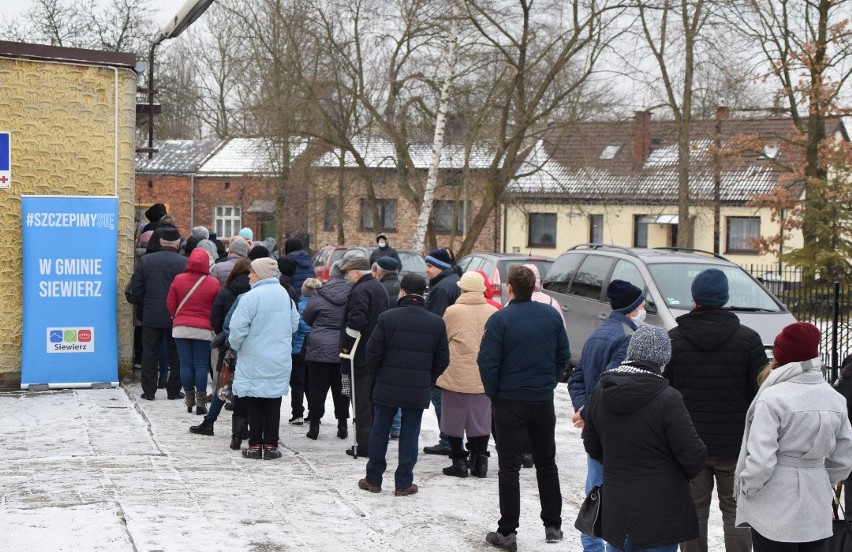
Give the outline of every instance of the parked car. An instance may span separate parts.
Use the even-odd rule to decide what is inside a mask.
[[[397,252],[400,258],[402,265],[399,275],[400,279],[405,275],[409,273],[415,273],[427,278],[425,262],[423,257],[414,251],[397,249]],[[346,253],[358,251],[368,258],[377,247],[375,246],[354,246],[346,249]]]
[[[321,248],[312,258],[312,262],[315,272],[315,277],[319,279],[324,283],[328,281],[330,276],[329,272],[332,264],[342,258],[348,246],[326,245]]]
[[[677,325],[676,318],[693,309],[691,285],[696,274],[710,268],[718,268],[726,274],[729,284],[729,301],[723,308],[734,312],[743,324],[755,330],[760,335],[769,355],[776,335],[787,325],[796,321],[785,305],[745,270],[720,255],[692,249],[662,248],[626,248],[597,244],[581,244],[573,247],[558,257],[543,281],[543,291],[558,301],[563,311],[572,352],[572,361],[576,362],[589,335],[612,312],[605,294],[610,281],[615,279],[626,280],[644,290],[646,297],[647,324],[670,329]]]
[[[530,256],[518,254],[496,253],[473,253],[462,258],[457,264],[463,272],[471,270],[482,270],[488,277],[493,287],[494,299],[500,301],[503,306],[509,301],[505,284],[509,267],[519,264],[532,264],[537,267],[543,280],[554,262],[552,258],[541,256]]]

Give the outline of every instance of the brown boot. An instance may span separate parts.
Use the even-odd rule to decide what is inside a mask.
[[[206,404],[208,399],[208,397],[205,391],[199,391],[195,393],[196,409],[196,415],[203,415],[207,414],[207,408]]]
[[[192,410],[196,403],[196,399],[195,394],[191,392],[187,392],[184,398],[188,413],[192,413]]]

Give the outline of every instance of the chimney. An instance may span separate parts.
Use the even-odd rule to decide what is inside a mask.
[[[633,162],[634,168],[638,168],[642,167],[651,149],[651,111],[636,111],[634,115],[633,144]]]

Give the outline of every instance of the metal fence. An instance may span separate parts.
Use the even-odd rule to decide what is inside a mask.
[[[836,379],[842,360],[852,353],[852,286],[846,283],[821,281],[805,282],[800,268],[775,265],[743,265],[744,268],[760,281],[784,303],[797,320],[812,323],[820,329],[822,336],[820,351],[824,363],[827,368],[825,376],[831,383]]]

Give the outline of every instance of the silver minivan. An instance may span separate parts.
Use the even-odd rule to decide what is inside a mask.
[[[646,249],[642,248],[627,248],[598,244],[580,244],[563,253],[554,263],[542,282],[543,291],[559,302],[566,322],[573,363],[578,360],[586,339],[612,312],[605,293],[609,282],[618,279],[630,282],[643,290],[646,296],[647,323],[669,329],[677,325],[676,318],[690,311],[693,307],[691,285],[695,276],[706,269],[717,268],[725,272],[729,283],[729,302],[722,308],[734,312],[744,325],[753,329],[760,335],[769,355],[775,338],[785,326],[797,320],[778,299],[744,269],[717,254],[694,250],[671,248]]]

